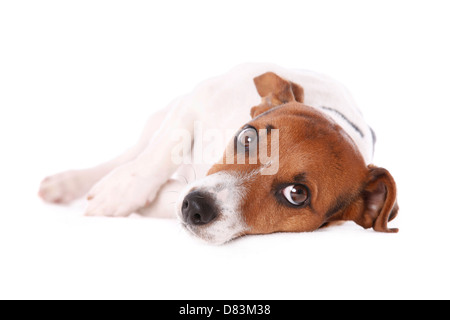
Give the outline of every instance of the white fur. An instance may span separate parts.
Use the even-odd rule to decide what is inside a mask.
[[[179,203],[192,188],[213,190],[216,197],[220,203],[221,213],[218,220],[202,227],[188,227],[194,234],[210,242],[222,243],[236,236],[247,228],[238,209],[240,201],[245,194],[241,182],[245,178],[231,174],[217,174],[204,178],[212,163],[195,163],[191,165],[176,165],[171,160],[171,153],[177,142],[167,139],[174,130],[181,129],[194,134],[194,122],[201,122],[204,130],[213,129],[222,131],[226,138],[216,142],[223,151],[235,131],[251,119],[249,113],[251,107],[260,104],[260,99],[253,83],[253,78],[266,72],[271,71],[286,79],[299,84],[305,89],[305,104],[315,108],[332,118],[348,133],[367,163],[371,162],[373,148],[371,132],[347,89],[339,83],[323,75],[307,71],[285,69],[275,65],[265,64],[247,64],[236,67],[226,74],[206,81],[197,86],[191,94],[178,98],[166,108],[151,117],[138,143],[121,156],[91,169],[67,172],[50,177],[41,183],[40,196],[48,202],[68,202],[88,192],[88,205],[85,215],[116,216],[126,216],[156,202],[155,198],[163,192],[181,192]],[[180,183],[167,183],[171,178],[180,181],[188,176],[195,181],[182,192]],[[363,137],[345,120],[337,112],[324,110],[322,106],[335,109],[360,128]],[[158,211],[173,212],[173,204],[157,205]],[[165,190],[168,185],[176,190]],[[176,212],[180,217],[180,204]],[[194,146],[201,141],[193,141]]]
[[[238,208],[245,196],[245,190],[243,183],[246,179],[234,172],[219,172],[208,176],[189,185],[180,196],[176,206],[176,213],[182,224],[191,232],[202,239],[215,244],[221,244],[229,240],[234,238],[249,228],[243,220]],[[217,218],[210,224],[203,226],[191,226],[183,223],[181,208],[184,197],[193,190],[198,191],[206,192],[213,197],[218,208],[219,213]]]

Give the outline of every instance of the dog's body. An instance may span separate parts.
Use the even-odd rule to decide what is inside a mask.
[[[190,94],[178,98],[167,107],[151,117],[138,144],[117,158],[91,169],[65,172],[45,179],[41,185],[40,196],[48,202],[67,203],[87,193],[89,201],[86,215],[125,216],[137,211],[155,212],[166,215],[177,214],[184,226],[198,236],[210,242],[222,243],[243,234],[264,233],[280,231],[309,231],[335,220],[353,220],[365,227],[373,227],[378,231],[397,231],[386,227],[387,221],[394,218],[398,209],[395,199],[395,182],[386,170],[371,166],[375,139],[373,132],[365,122],[350,94],[341,84],[325,76],[306,71],[288,70],[275,65],[249,64],[237,67],[226,74],[203,82]],[[248,122],[251,133],[258,135],[257,129],[269,129],[267,136],[274,140],[276,130],[280,130],[280,162],[270,179],[260,183],[271,186],[262,198],[272,202],[270,188],[274,188],[274,198],[285,193],[290,201],[292,196],[309,198],[297,210],[308,205],[318,218],[304,218],[310,222],[281,223],[272,217],[255,218],[255,209],[249,209],[251,197],[248,193],[255,181],[266,176],[261,172],[274,164],[273,158],[265,164],[258,156],[253,165],[245,164],[214,163],[221,157],[216,150],[227,150],[228,143],[239,128]],[[318,168],[317,179],[327,179],[325,172],[330,171],[330,182],[320,182],[328,187],[340,184],[339,177],[347,180],[340,188],[344,189],[336,194],[304,181],[315,176],[303,168],[295,176],[303,179],[286,178],[282,185],[292,183],[289,189],[278,190],[275,182],[287,169],[297,166],[296,160],[287,160],[285,153],[292,153],[291,146],[297,145],[297,140],[285,147],[283,143],[292,138],[286,128],[291,126],[301,140],[302,148],[295,148],[299,158],[312,158],[320,155],[324,160],[309,161]],[[189,150],[176,149],[180,142],[175,133],[186,133],[191,138]],[[191,163],[182,163],[173,160],[180,151],[186,151]],[[166,198],[170,194],[181,193],[175,209],[172,201]],[[272,210],[281,212],[288,208],[279,200]],[[327,161],[332,157],[338,172],[334,172]],[[327,202],[327,209],[322,208],[313,200]],[[331,195],[327,201],[325,196],[318,197],[323,192]],[[283,221],[294,220],[293,216],[287,216]],[[335,138],[337,142],[331,145],[329,141]],[[248,136],[243,139],[250,144]],[[257,126],[263,120],[262,128]],[[259,205],[265,206],[258,198]],[[305,212],[298,215],[306,217]]]

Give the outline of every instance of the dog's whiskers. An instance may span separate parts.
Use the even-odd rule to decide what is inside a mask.
[[[193,171],[194,175],[194,181],[198,180],[197,179],[197,177],[194,165],[191,163],[190,165]]]
[[[185,183],[187,184],[185,185],[189,185],[189,183],[188,179],[184,176],[180,174],[178,175],[183,178]]]
[[[164,193],[178,193],[179,195],[180,191],[174,191],[176,190],[172,191],[164,191]]]

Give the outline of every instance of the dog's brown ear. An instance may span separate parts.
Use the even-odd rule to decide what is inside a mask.
[[[399,209],[396,197],[396,185],[394,180],[390,173],[385,169],[372,165],[368,165],[369,173],[368,180],[361,195],[360,205],[349,212],[351,216],[347,216],[346,218],[354,221],[366,229],[372,227],[375,231],[393,233],[399,232],[397,228],[388,228],[387,224],[396,217]]]
[[[259,95],[262,97],[262,101],[260,105],[256,106],[251,109],[251,113],[252,119],[260,114],[269,110],[274,107],[290,102],[295,101],[302,103],[304,102],[304,90],[300,85],[286,80],[280,77],[276,74],[272,72],[267,72],[253,79]]]

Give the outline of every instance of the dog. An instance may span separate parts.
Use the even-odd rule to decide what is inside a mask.
[[[388,222],[397,217],[398,209],[395,180],[387,170],[372,164],[372,160],[376,138],[373,130],[367,125],[348,90],[340,83],[324,75],[308,71],[287,69],[271,64],[247,64],[236,67],[224,75],[207,80],[196,87],[192,93],[179,97],[150,118],[139,141],[131,148],[115,159],[88,169],[68,171],[43,179],[38,195],[45,201],[51,203],[68,203],[87,194],[86,215],[124,217],[135,212],[176,216],[184,228],[197,237],[213,244],[222,244],[244,235],[284,232],[309,232],[340,221],[353,221],[364,228],[371,228],[379,232],[396,233],[398,229],[388,227]],[[176,195],[176,201],[171,203],[164,198],[168,194]]]

